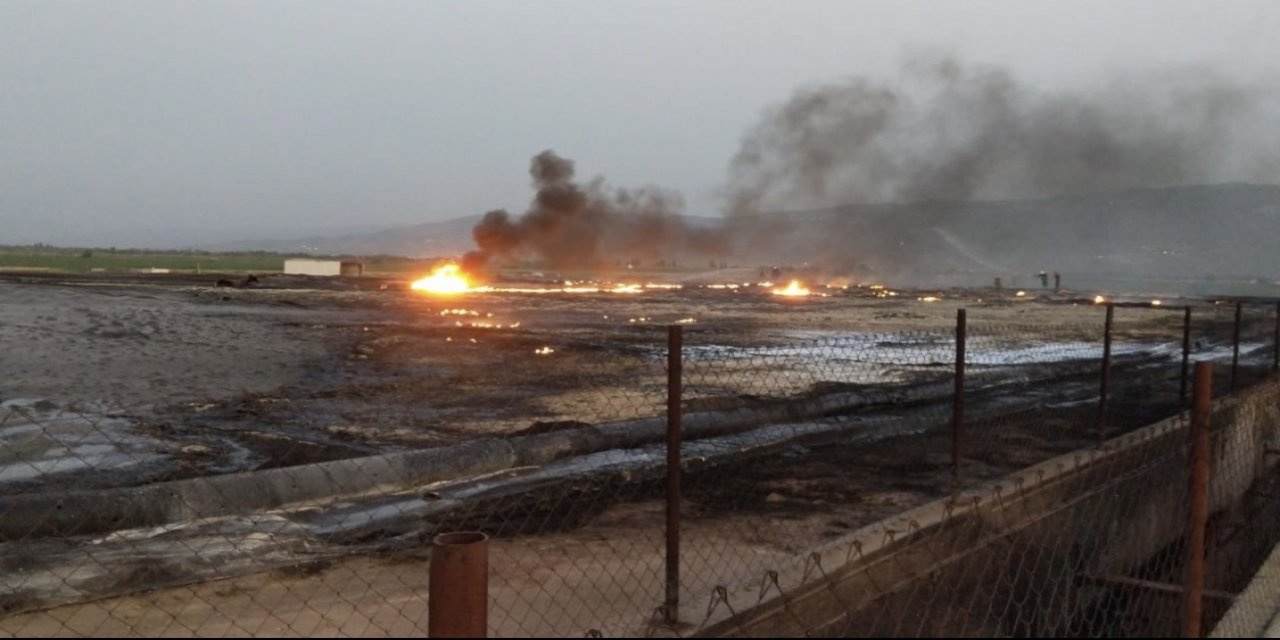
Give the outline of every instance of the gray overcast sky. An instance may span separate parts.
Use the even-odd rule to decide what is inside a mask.
[[[1252,80],[1274,77],[1280,50],[1280,2],[1071,1],[1049,2],[590,1],[484,2],[237,2],[0,0],[0,243],[37,242],[104,245],[191,245],[264,235],[295,236],[353,226],[418,223],[506,207],[521,211],[529,196],[527,169],[530,156],[548,147],[577,161],[581,174],[602,175],[616,185],[657,184],[683,192],[691,215],[715,215],[730,156],[764,107],[782,102],[799,86],[859,75],[890,76],[906,51],[941,47],[975,63],[1001,64],[1032,85],[1047,87],[1086,81],[1112,71],[1200,64]]]

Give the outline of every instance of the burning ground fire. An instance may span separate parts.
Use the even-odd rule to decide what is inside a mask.
[[[681,289],[684,285],[667,283],[605,283],[565,281],[558,287],[498,287],[486,285],[473,285],[469,276],[455,263],[448,263],[438,268],[430,274],[412,283],[410,289],[438,295],[453,295],[465,293],[528,293],[532,294],[565,293],[575,294],[592,293],[638,294],[648,290],[664,290]]]
[[[805,287],[797,280],[791,280],[786,287],[773,289],[772,293],[779,296],[796,297],[803,297],[811,295],[811,291]]]
[[[559,286],[518,286],[506,287],[473,284],[473,278],[464,272],[458,264],[452,262],[439,267],[426,276],[412,283],[410,289],[434,295],[451,296],[468,293],[565,294],[608,294],[633,295],[656,290],[680,290],[686,288],[684,284],[655,282],[639,283],[564,280]],[[816,293],[798,280],[792,280],[784,287],[777,287],[772,281],[691,285],[700,288],[738,292],[752,290],[766,290],[777,296],[788,297],[829,296],[829,293]],[[827,290],[848,290],[847,285],[826,285]],[[882,285],[871,288],[883,290]]]
[[[425,291],[438,294],[448,295],[464,293],[472,290],[470,283],[457,264],[449,263],[437,269],[429,275],[412,283],[410,287],[414,290]]]
[[[839,278],[823,284],[809,285],[799,279],[791,279],[784,287],[770,280],[752,281],[679,283],[665,282],[634,282],[603,280],[564,280],[545,284],[535,283],[500,286],[476,283],[479,279],[465,272],[457,262],[449,262],[437,268],[428,275],[412,283],[411,289],[425,294],[448,297],[464,294],[496,293],[501,294],[595,294],[633,296],[655,291],[670,291],[701,289],[723,291],[735,294],[766,294],[786,299],[823,298],[854,289],[878,298],[898,297],[899,292],[890,290],[882,284],[856,284],[846,278]],[[933,302],[937,300],[916,298],[925,302]]]

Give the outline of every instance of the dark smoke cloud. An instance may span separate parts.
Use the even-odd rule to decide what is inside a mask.
[[[840,83],[801,89],[747,133],[731,164],[726,210],[732,215],[860,203],[942,201],[1040,196],[1240,179],[1275,179],[1278,168],[1247,128],[1258,123],[1263,91],[1227,80],[1204,70],[1115,79],[1091,90],[1038,92],[997,67],[969,66],[949,56],[918,55],[904,63],[897,83],[857,78]]]
[[[528,210],[518,218],[503,210],[489,211],[472,232],[479,249],[465,257],[466,267],[473,269],[481,268],[492,259],[537,258],[554,267],[595,267],[621,260],[697,255],[721,255],[726,249],[725,232],[719,228],[696,228],[687,224],[681,216],[684,204],[678,194],[652,187],[633,189],[612,188],[598,177],[584,184],[576,181],[573,161],[559,156],[549,149],[533,157],[530,168],[535,195]]]
[[[467,256],[468,268],[482,268],[490,259],[533,258],[558,267],[594,267],[631,259],[736,253],[760,258],[838,263],[849,260],[851,235],[866,235],[848,220],[833,220],[823,230],[791,228],[786,217],[756,215],[779,211],[875,203],[913,203],[903,228],[876,229],[879,251],[902,247],[914,229],[941,224],[955,209],[951,204],[974,200],[1030,197],[1239,180],[1275,182],[1280,175],[1280,163],[1271,152],[1276,135],[1273,93],[1200,69],[1115,78],[1085,89],[1043,91],[1023,84],[1002,68],[968,65],[945,55],[923,54],[907,59],[893,83],[862,78],[798,90],[786,103],[767,111],[759,124],[747,132],[731,163],[724,224],[691,228],[680,215],[683,203],[677,194],[652,187],[630,190],[609,187],[602,179],[577,182],[573,162],[547,150],[532,159],[530,171],[536,195],[524,215],[492,210],[473,231],[479,250]],[[901,260],[924,259],[918,252]],[[876,255],[857,254],[872,262]]]

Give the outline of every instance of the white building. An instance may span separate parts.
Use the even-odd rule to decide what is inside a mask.
[[[363,271],[363,263],[354,261],[323,260],[313,259],[285,259],[284,264],[284,274],[319,276],[361,276]]]

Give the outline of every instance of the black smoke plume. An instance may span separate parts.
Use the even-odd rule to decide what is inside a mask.
[[[478,250],[466,255],[463,266],[471,270],[481,269],[492,259],[534,258],[558,268],[588,268],[611,264],[620,260],[667,258],[690,255],[721,255],[727,250],[724,232],[718,228],[695,228],[682,219],[683,202],[678,194],[652,187],[633,189],[612,188],[598,177],[584,184],[576,181],[573,161],[546,150],[532,158],[530,169],[535,195],[527,211],[517,218],[504,210],[488,211],[473,231]]]
[[[533,258],[558,267],[595,267],[633,259],[735,253],[798,261],[824,260],[827,255],[874,262],[875,254],[896,252],[894,260],[927,261],[926,250],[902,252],[912,234],[947,221],[958,203],[975,200],[1024,198],[1236,180],[1275,181],[1280,175],[1280,156],[1271,153],[1276,137],[1274,92],[1237,82],[1204,68],[1113,78],[1084,88],[1042,90],[1024,84],[999,67],[967,65],[951,56],[924,54],[908,58],[893,82],[861,78],[800,89],[786,102],[765,112],[760,122],[746,133],[730,164],[723,225],[693,227],[686,223],[679,194],[654,188],[628,190],[609,187],[601,178],[578,183],[572,162],[548,150],[532,158],[530,171],[536,195],[525,213],[516,217],[503,210],[489,212],[473,230],[478,250],[466,256],[469,269],[481,268],[492,259]],[[894,210],[905,212],[868,231],[850,219],[831,219],[823,229],[792,227],[787,217],[760,214],[873,203],[912,203]],[[853,239],[864,248],[853,256]]]
[[[864,203],[943,202],[1031,197],[1232,180],[1275,179],[1278,164],[1256,136],[1275,127],[1261,128],[1264,92],[1202,69],[1114,78],[1093,87],[1054,91],[1037,91],[998,67],[967,65],[951,56],[925,54],[909,57],[895,83],[860,78],[798,90],[784,105],[768,110],[759,124],[748,131],[731,163],[726,208],[730,215]]]

